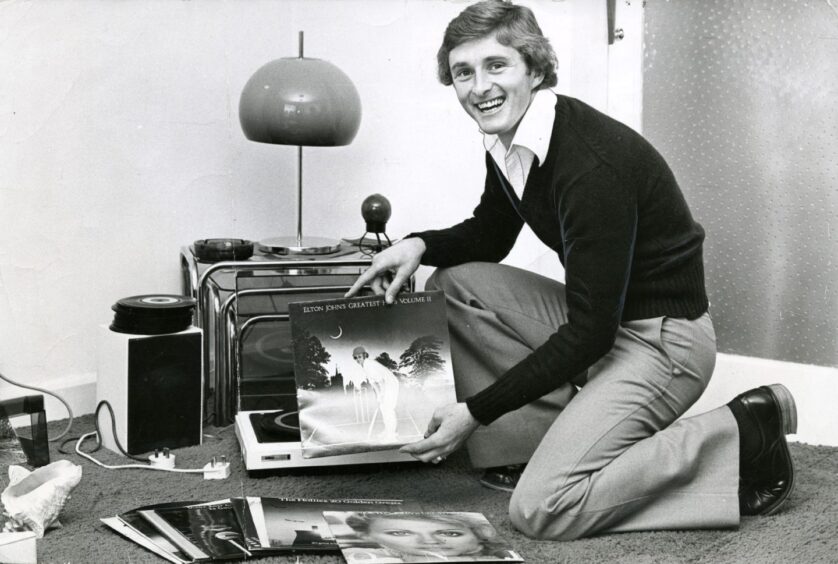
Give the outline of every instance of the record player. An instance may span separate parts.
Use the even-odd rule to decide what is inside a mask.
[[[236,414],[235,429],[241,449],[243,461],[248,471],[286,469],[308,467],[415,461],[413,457],[395,450],[389,450],[315,458],[303,458],[296,409],[294,405],[294,411],[243,411]]]
[[[358,268],[336,266],[328,269],[301,270],[298,265],[291,277],[286,273],[279,277],[271,273],[240,272],[237,278],[236,336],[232,345],[235,352],[236,400],[235,427],[245,465],[249,471],[406,461],[415,461],[410,455],[391,450],[313,458],[303,458],[297,406],[297,388],[295,379],[288,308],[291,302],[342,296],[357,278]]]

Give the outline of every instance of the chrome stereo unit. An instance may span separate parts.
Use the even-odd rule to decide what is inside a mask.
[[[267,254],[256,248],[248,258],[218,261],[198,259],[194,245],[181,249],[181,266],[183,293],[197,300],[196,321],[203,330],[204,348],[204,404],[205,422],[220,427],[234,424],[248,471],[314,466],[370,463],[414,460],[396,450],[362,454],[306,459],[301,455],[299,430],[296,418],[297,407],[288,305],[293,302],[342,297],[371,262],[371,254],[358,251],[358,246],[348,245],[332,255],[300,256]]]

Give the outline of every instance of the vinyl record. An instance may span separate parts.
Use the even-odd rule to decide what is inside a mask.
[[[276,439],[293,440],[299,440],[299,419],[297,411],[289,412],[279,411],[261,414],[260,427],[266,434]]]
[[[274,420],[277,426],[284,429],[289,430],[299,431],[299,416],[298,411],[295,411],[282,414],[278,416]]]
[[[261,336],[254,341],[253,351],[258,357],[267,361],[272,367],[277,363],[289,365],[293,362],[293,349],[291,343],[282,343],[276,332],[270,332]]]
[[[151,295],[139,295],[121,299],[117,301],[116,307],[127,309],[156,310],[178,310],[183,311],[184,308],[192,308],[195,304],[195,300],[187,296],[166,294],[153,294]]]
[[[155,335],[180,332],[188,328],[192,323],[196,300],[186,296],[163,294],[133,296],[119,300],[111,307],[115,313],[113,322],[110,327],[115,332],[132,334]]]

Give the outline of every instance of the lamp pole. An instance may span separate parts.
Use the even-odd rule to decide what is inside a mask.
[[[297,239],[297,248],[303,247],[302,238],[302,209],[303,187],[303,149],[302,145],[298,145],[298,152],[297,175],[298,184],[297,191],[297,229],[296,233]],[[298,37],[298,59],[304,59],[304,32],[300,29]]]

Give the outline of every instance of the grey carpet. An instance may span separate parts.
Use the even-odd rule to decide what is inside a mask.
[[[316,473],[250,478],[243,469],[233,428],[216,430],[218,438],[207,438],[204,445],[177,450],[178,467],[201,467],[213,456],[226,455],[232,462],[232,477],[225,481],[205,481],[199,476],[135,470],[111,471],[99,468],[75,455],[59,455],[53,442],[52,459],[65,458],[83,466],[83,478],[61,515],[62,528],[49,531],[38,543],[39,561],[82,563],[164,562],[159,558],[110,531],[98,520],[147,504],[180,500],[212,500],[233,496],[313,497],[322,498],[403,498],[417,501],[424,510],[481,511],[529,563],[627,562],[632,563],[794,563],[838,562],[838,448],[791,444],[798,481],[791,498],[778,515],[765,518],[744,518],[738,530],[708,531],[664,531],[611,535],[565,543],[533,541],[513,530],[506,514],[508,495],[481,487],[465,456],[458,453],[438,467],[410,464],[325,470]],[[339,554],[315,556],[263,558],[257,562],[338,564],[344,561]],[[75,420],[72,436],[93,430],[91,415]],[[126,464],[125,459],[102,449],[95,455],[108,464]],[[61,432],[64,422],[50,424],[51,433]],[[6,468],[2,469],[1,483],[6,480]]]

